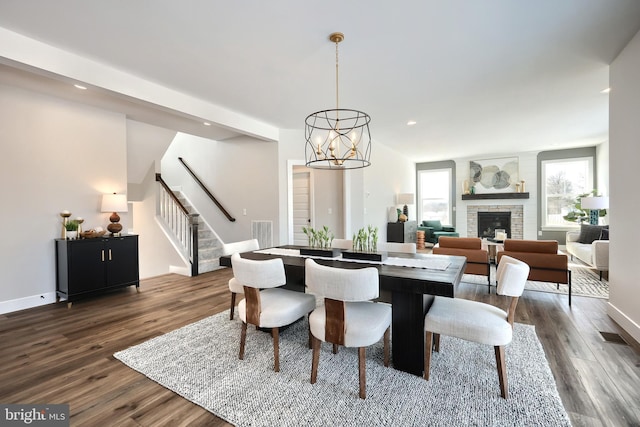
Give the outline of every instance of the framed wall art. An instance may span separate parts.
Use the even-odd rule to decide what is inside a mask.
[[[486,193],[516,192],[516,183],[519,183],[519,166],[517,157],[509,157],[507,158],[500,158],[470,161],[470,182],[474,187],[474,192],[479,194]]]

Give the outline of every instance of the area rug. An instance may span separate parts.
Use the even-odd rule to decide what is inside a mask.
[[[582,264],[570,261],[568,267],[571,271],[572,291],[572,296],[583,296],[606,299],[609,299],[609,285],[605,276],[601,281],[597,271]],[[559,289],[555,283],[532,281],[526,281],[525,290],[537,291],[564,294],[568,294],[568,286],[561,284]],[[462,279],[463,282],[481,285],[486,285],[487,281],[486,276],[482,276],[465,274]],[[491,265],[491,276],[492,286],[495,286],[495,277],[496,269],[495,265]]]
[[[553,377],[533,326],[515,324],[514,340],[506,349],[507,368],[509,385],[509,399],[503,400],[500,395],[493,348],[448,337],[441,338],[441,352],[433,354],[430,381],[383,366],[382,343],[367,349],[367,399],[358,399],[358,373],[357,350],[341,348],[337,355],[333,355],[329,344],[322,345],[317,384],[309,384],[312,352],[307,346],[307,322],[303,319],[280,333],[280,373],[273,372],[273,350],[271,335],[249,327],[244,361],[238,359],[241,324],[239,320],[230,321],[226,311],[114,354],[118,360],[230,423],[240,426],[390,426],[433,425],[462,426],[570,426],[570,421],[559,397]]]

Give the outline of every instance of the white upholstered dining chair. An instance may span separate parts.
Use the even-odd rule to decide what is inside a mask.
[[[310,292],[324,298],[324,304],[315,309],[309,316],[309,321],[313,349],[311,383],[315,384],[317,378],[321,341],[343,346],[358,348],[359,384],[359,398],[366,399],[366,355],[365,348],[384,338],[384,365],[389,366],[389,342],[392,313],[389,305],[376,303],[369,301],[378,297],[379,291],[378,269],[372,267],[353,269],[343,269],[320,265],[311,259],[305,259],[305,281]]]
[[[342,249],[351,250],[353,246],[353,241],[350,239],[333,239],[331,243],[332,248],[337,248]]]
[[[315,297],[305,293],[278,288],[286,283],[286,277],[283,260],[279,258],[264,260],[252,260],[241,258],[240,253],[234,253],[231,258],[233,271],[236,278],[243,284],[245,297],[238,305],[239,316],[242,321],[242,326],[239,359],[244,359],[244,355],[247,329],[247,324],[250,323],[260,328],[270,328],[272,333],[274,348],[274,371],[279,372],[279,328],[291,324],[299,319],[312,312],[316,306]]]
[[[425,339],[424,378],[428,381],[429,375],[433,342],[435,338],[435,351],[439,351],[440,335],[445,335],[479,343],[494,346],[501,396],[506,399],[508,394],[507,376],[504,347],[512,341],[514,316],[518,299],[522,294],[530,269],[526,263],[508,256],[502,256],[497,269],[497,294],[509,296],[511,301],[507,312],[492,305],[458,298],[436,297],[425,317]]]
[[[385,252],[394,252],[415,254],[417,251],[417,247],[416,243],[410,243],[388,242],[381,242],[377,244],[377,250]]]
[[[223,244],[223,248],[222,249],[223,255],[232,255],[235,253],[240,253],[253,251],[259,249],[259,243],[257,239],[247,240]],[[230,320],[233,320],[234,316],[234,311],[236,304],[236,294],[244,294],[243,285],[234,277],[227,282],[231,293],[230,314]]]

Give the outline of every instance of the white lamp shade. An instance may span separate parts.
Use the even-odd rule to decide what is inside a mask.
[[[412,193],[401,193],[397,195],[397,204],[404,205],[411,205],[415,204],[415,195]]]
[[[128,212],[128,208],[127,199],[126,195],[122,194],[117,194],[107,194],[103,195],[101,209],[102,212]]]
[[[609,197],[599,196],[595,196],[593,197],[585,197],[580,199],[580,204],[583,209],[597,210],[604,209],[609,209]]]

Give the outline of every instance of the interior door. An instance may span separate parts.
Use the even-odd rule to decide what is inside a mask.
[[[312,225],[311,218],[310,199],[310,172],[307,170],[295,168],[293,174],[293,226],[294,245],[308,245],[308,238],[302,231],[302,227],[308,227]]]

